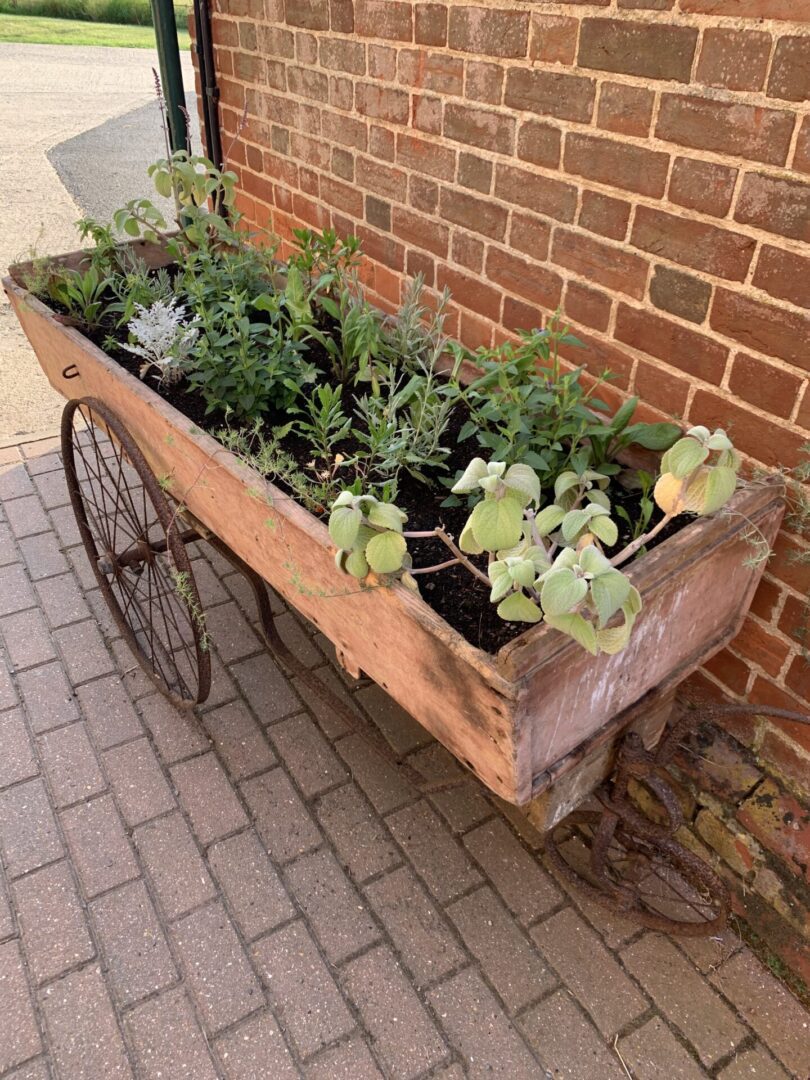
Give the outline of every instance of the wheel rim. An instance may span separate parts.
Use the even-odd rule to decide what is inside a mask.
[[[601,813],[584,811],[571,814],[546,836],[546,850],[552,865],[564,879],[598,903],[655,930],[687,936],[703,936],[718,932],[725,923],[729,894],[724,882],[700,857],[673,839],[641,837],[619,821],[613,832],[602,833],[604,857],[593,865],[592,852],[599,833]]]
[[[68,402],[62,417],[62,450],[69,495],[83,543],[101,591],[115,621],[139,665],[161,691],[174,704],[187,707],[204,701],[210,689],[210,660],[198,592],[177,519],[146,460],[127,430],[110,409],[92,398]]]

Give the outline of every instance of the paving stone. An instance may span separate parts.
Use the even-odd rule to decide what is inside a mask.
[[[106,890],[138,876],[138,866],[112,797],[107,795],[62,812],[61,821],[73,862],[76,867],[85,897],[89,899]]]
[[[358,894],[330,851],[322,849],[299,859],[288,868],[285,874],[288,885],[331,964],[336,965],[379,939],[379,933],[364,901]]]
[[[738,951],[742,946],[742,942],[738,935],[728,928],[709,937],[681,937],[676,940],[676,944],[692,961],[699,970],[705,974],[711,973]]]
[[[101,1078],[121,1078],[133,1076],[124,1045],[100,970],[96,965],[70,974],[41,991],[40,1002],[49,1035],[52,1057],[59,1075],[76,1080],[97,1080]]]
[[[403,756],[433,741],[433,738],[427,730],[415,720],[375,683],[359,691],[356,696],[363,707],[369,714],[397,755]]]
[[[210,753],[183,762],[172,769],[171,775],[181,803],[189,816],[193,830],[201,844],[206,845],[247,825],[248,819],[233,790],[227,777],[215,756]]]
[[[3,750],[0,754],[0,788],[37,776],[39,772],[39,767],[35,758],[22,711],[17,708],[0,714],[0,746]]]
[[[15,939],[0,945],[0,1074],[40,1052],[42,1047],[32,1003],[29,994],[19,943]]]
[[[276,1022],[267,1011],[250,1019],[231,1032],[218,1039],[216,1047],[228,1080],[258,1080],[261,1076],[274,1080],[293,1080],[301,1076]]]
[[[19,546],[31,580],[35,582],[54,575],[68,571],[69,565],[64,555],[59,541],[53,533],[48,532],[24,538],[19,541]]]
[[[440,1064],[448,1055],[447,1048],[430,1016],[403,973],[395,958],[388,948],[381,946],[352,961],[343,971],[342,982],[361,1015],[375,1053],[390,1076],[406,1080]]]
[[[83,909],[79,899],[68,863],[64,861],[38,870],[17,881],[13,888],[14,900],[19,918],[23,947],[34,982],[40,984],[83,962],[94,958],[95,950],[89,934]]]
[[[10,904],[2,870],[2,866],[0,866],[0,942],[16,933],[16,927]]]
[[[19,700],[16,687],[9,672],[4,652],[0,649],[0,709],[4,710],[16,705]]]
[[[192,559],[192,569],[195,582],[203,610],[207,610],[212,607],[229,600],[229,593],[213,570],[211,566],[203,557]],[[187,548],[191,556],[194,548]]]
[[[510,1015],[524,1007],[557,984],[557,978],[514,923],[506,909],[489,887],[485,886],[458,901],[447,909],[447,913],[454,923],[467,947],[478,961],[484,973],[502,999]]]
[[[82,545],[65,548],[65,555],[72,570],[81,588],[86,592],[96,588],[98,584],[88,559],[86,551]]]
[[[591,1077],[601,1080],[625,1080],[626,1075],[614,1053],[604,1041],[590,1021],[582,1013],[567,990],[561,989],[525,1013],[520,1022],[523,1032],[548,1071],[548,1075],[561,1080],[584,1080]]]
[[[77,689],[77,695],[83,716],[96,746],[104,751],[143,734],[143,728],[132,704],[122,684],[121,677],[117,674],[83,685]]]
[[[382,757],[361,734],[351,734],[335,743],[335,748],[346,763],[353,778],[364,792],[378,813],[385,814],[412,801],[417,793],[397,771],[395,767]]]
[[[225,895],[235,920],[246,939],[250,940],[278,926],[296,915],[296,910],[285,890],[257,835],[251,829],[213,845],[207,853],[210,866]]]
[[[62,506],[50,509],[49,513],[60,547],[64,550],[75,546],[81,543],[81,537],[75,517],[71,506]]]
[[[13,499],[33,494],[34,490],[32,483],[18,457],[13,462],[0,466],[0,502],[5,503]]]
[[[42,459],[42,466],[54,460],[58,463],[56,469],[45,470],[32,476],[33,482],[40,500],[46,509],[50,510],[56,507],[66,505],[69,499],[66,483],[60,460],[57,455],[49,455],[47,459]]]
[[[163,763],[171,765],[177,761],[209,749],[210,743],[198,719],[193,712],[176,708],[160,694],[154,694],[149,697],[141,698],[138,703],[138,708],[153,739]]]
[[[810,1016],[793,996],[768,972],[748,949],[743,949],[719,968],[711,978],[712,983],[731,1001],[769,1049],[787,1069],[799,1075],[810,1074]]]
[[[107,786],[95,753],[88,738],[85,724],[78,722],[43,735],[38,740],[43,769],[48,779],[54,803],[58,807],[64,807],[102,792]]]
[[[18,550],[9,526],[5,523],[0,523],[0,567],[5,566],[18,561],[19,557]]]
[[[36,1060],[28,1062],[24,1065],[10,1073],[5,1074],[4,1080],[50,1080],[51,1074],[46,1061],[43,1057]]]
[[[610,1037],[646,1010],[648,1004],[596,934],[573,909],[566,908],[531,929],[531,936],[542,952],[594,1020],[604,1037]]]
[[[432,893],[441,903],[445,903],[481,881],[481,877],[464,850],[458,844],[441,820],[427,803],[423,801],[399,811],[387,818],[387,824]]]
[[[23,567],[18,562],[3,567],[0,571],[0,616],[8,615],[35,606],[36,600],[31,585]]]
[[[278,863],[284,863],[319,846],[323,842],[320,833],[289,779],[281,768],[277,768],[262,776],[247,781],[243,786],[243,792],[255,820],[257,829],[272,859]]]
[[[121,632],[105,599],[102,595],[100,589],[97,588],[84,593],[92,617],[105,643],[109,646],[110,642],[121,636]]]
[[[303,923],[298,922],[290,924],[253,945],[253,956],[267,988],[274,1013],[286,1035],[290,1037],[301,1055],[307,1057],[350,1032],[354,1027],[354,1021],[332,977],[319,954]]]
[[[521,923],[526,926],[540,916],[549,912],[561,902],[563,895],[535,857],[529,854],[503,820],[497,819],[478,827],[464,837],[464,844],[479,864],[502,898]]]
[[[140,1075],[145,1080],[216,1080],[218,1074],[211,1060],[206,1040],[195,1018],[191,1004],[181,988],[161,994],[138,1006],[127,1014],[126,1023],[134,1048]]]
[[[468,968],[428,993],[428,998],[451,1043],[464,1059],[466,1074],[472,1080],[489,1080],[500,1077],[504,1080],[539,1077],[543,1074],[520,1035],[477,973]]]
[[[300,715],[272,725],[270,735],[279,755],[301,789],[305,798],[310,798],[346,779],[348,772],[308,716]]]
[[[209,1032],[215,1033],[245,1017],[264,1004],[264,993],[221,902],[193,912],[173,925],[172,934],[190,988]]]
[[[240,781],[265,771],[276,764],[276,758],[263,732],[242,701],[234,701],[206,714],[203,718],[204,725],[233,780]]]
[[[296,615],[289,611],[275,618],[275,626],[283,641],[302,663],[311,668],[323,664],[324,656],[317,648],[310,635],[303,627]]]
[[[11,787],[0,794],[0,847],[3,853],[5,867],[10,877],[16,877],[62,857],[63,849],[46,790],[41,778]]]
[[[15,537],[20,538],[50,530],[50,523],[38,497],[32,494],[7,502],[4,507],[9,524]]]
[[[707,1075],[681,1043],[676,1038],[660,1017],[654,1017],[618,1043],[618,1050],[625,1064],[639,1080],[657,1080],[664,1075],[669,1080],[700,1080]]]
[[[162,908],[167,918],[174,919],[190,911],[215,895],[213,884],[187,825],[178,812],[139,827],[135,832],[136,846],[149,873]]]
[[[7,616],[0,621],[0,629],[4,637],[10,661],[17,671],[54,659],[56,655],[49,631],[42,616],[38,610],[29,610]]]
[[[114,665],[98,627],[92,619],[54,631],[54,637],[63,658],[69,677],[74,684],[82,683],[114,671]]]
[[[351,717],[356,718],[354,723],[344,717],[323,695],[319,694],[299,679],[293,679],[292,684],[299,697],[305,704],[321,730],[330,741],[369,724],[369,720],[359,707],[353,695],[347,691],[346,685],[332,667],[321,667],[316,673],[319,680],[345,707]]]
[[[106,963],[106,974],[117,1002],[122,1006],[128,1006],[154,992],[164,988],[176,980],[177,971],[151,900],[142,880],[137,880],[95,900],[91,907],[94,922]]]
[[[789,1080],[788,1075],[770,1054],[762,1046],[758,1045],[753,1048],[740,1054],[717,1074],[720,1080]]]
[[[256,653],[260,647],[260,643],[250,624],[233,601],[212,608],[208,608],[205,613],[206,629],[223,661],[228,664]]]
[[[110,642],[110,650],[113,656],[116,671],[126,694],[134,701],[147,695],[155,693],[155,684],[150,680],[134,658],[128,646],[122,638]]]
[[[316,808],[317,817],[336,849],[339,860],[357,882],[361,882],[390,868],[401,861],[401,856],[389,833],[355,785],[347,784],[324,795],[319,801]]]
[[[104,753],[103,760],[122,815],[129,826],[134,827],[175,807],[175,800],[160,767],[158,760],[148,740],[143,738],[119,746]]]
[[[668,939],[656,934],[648,934],[622,952],[623,963],[651,996],[669,1021],[675,1024],[684,1036],[695,1048],[702,1062],[710,1066],[733,1051],[746,1035],[745,1030],[737,1021],[731,1011],[689,962]]]
[[[474,826],[491,817],[493,813],[493,807],[484,794],[485,789],[477,779],[471,779],[451,788],[431,794],[430,801],[448,823],[455,833],[465,833]]]
[[[230,670],[236,679],[248,703],[261,724],[266,724],[300,710],[301,704],[289,683],[268,655],[265,653],[231,666]]]
[[[367,885],[364,891],[374,911],[385,927],[402,959],[419,986],[424,986],[442,977],[462,964],[466,957],[448,923],[435,906],[409,867],[404,866]]]
[[[305,1067],[306,1080],[385,1080],[376,1064],[365,1042],[360,1037],[355,1037],[326,1051]]]
[[[18,682],[33,731],[38,734],[63,725],[79,718],[79,710],[61,663],[56,662],[19,673]]]
[[[205,703],[206,709],[210,710],[230,701],[237,695],[238,691],[230,673],[230,667],[225,668],[215,649],[211,649],[211,685],[209,695]]]

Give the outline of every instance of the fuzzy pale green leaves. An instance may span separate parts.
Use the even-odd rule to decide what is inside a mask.
[[[459,538],[460,550],[473,554],[511,548],[519,543],[523,530],[524,508],[532,503],[538,503],[540,496],[540,480],[532,468],[522,464],[514,464],[507,469],[504,462],[485,463],[482,458],[474,458],[451,490],[456,494],[472,493],[477,489],[483,491],[485,497],[474,508]]]
[[[660,509],[670,516],[688,512],[704,515],[711,514],[722,508],[735,491],[740,459],[725,431],[718,429],[712,434],[704,425],[692,428],[662,456],[660,476],[655,487],[655,500]],[[712,454],[716,455],[714,461],[710,460]]]
[[[523,520],[523,507],[517,499],[507,496],[479,502],[474,508],[469,520],[468,525],[478,551],[484,550],[491,551],[511,547],[517,544],[521,536]],[[467,531],[462,532],[461,545],[463,551]]]
[[[391,504],[382,503],[372,496],[354,494],[344,490],[333,503],[328,524],[330,536],[337,546],[336,563],[340,569],[359,579],[365,578],[371,570],[379,574],[393,574],[409,568],[410,564],[406,541],[402,534],[403,526],[407,518],[406,514]]]

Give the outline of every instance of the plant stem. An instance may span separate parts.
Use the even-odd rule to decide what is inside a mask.
[[[435,538],[440,540],[448,547],[455,557],[455,560],[465,566],[473,575],[490,588],[492,584],[488,576],[480,570],[464,555],[444,529],[439,527],[433,530],[404,532],[403,537],[413,539],[424,539]]]
[[[677,515],[673,514],[666,514],[650,531],[633,541],[610,560],[612,566],[616,566],[627,560],[663,530],[673,519]]]
[[[427,567],[413,568],[409,571],[412,575],[425,574],[442,570],[449,567],[460,564],[458,558],[454,558],[444,562]]]

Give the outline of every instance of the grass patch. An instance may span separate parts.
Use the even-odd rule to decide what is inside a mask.
[[[144,26],[152,26],[152,13],[150,0],[0,0],[0,15],[11,15],[78,20],[79,21]],[[174,0],[178,26],[184,25],[190,6],[188,0]]]
[[[81,22],[76,20],[0,14],[0,42],[31,44],[36,43],[43,44],[120,47],[156,49],[154,31],[151,25],[139,26],[93,22]],[[181,51],[189,49],[189,37],[188,32],[178,29],[178,38]]]

